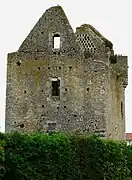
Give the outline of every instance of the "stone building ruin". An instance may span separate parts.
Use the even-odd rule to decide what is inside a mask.
[[[127,56],[115,55],[114,52],[112,43],[100,34],[92,25],[84,24],[77,28],[75,34],[63,10],[60,6],[56,6],[50,8],[45,12],[31,31],[20,47],[17,52],[11,53],[8,54],[7,69],[7,81],[6,104],[6,115],[5,128],[6,132],[14,131],[27,132],[41,132],[60,131],[84,133],[90,132],[99,134],[103,137],[112,139],[123,140],[125,137],[125,89],[127,85],[128,73]]]

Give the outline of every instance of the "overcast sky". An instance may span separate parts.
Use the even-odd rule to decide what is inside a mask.
[[[132,9],[132,0],[0,0],[0,85],[0,121],[1,131],[4,131],[5,107],[6,81],[6,69],[7,53],[17,51],[20,45],[25,38],[41,16],[45,11],[47,9],[50,7],[58,4],[62,6],[74,30],[78,26],[85,23],[91,24],[113,43],[115,52],[117,54],[122,54],[128,56],[129,66],[129,84],[126,90],[126,132],[132,132],[132,94],[131,96],[132,88],[132,53],[131,46],[130,42],[132,42]]]

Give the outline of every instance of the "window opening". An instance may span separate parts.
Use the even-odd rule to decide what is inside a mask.
[[[121,102],[121,114],[123,118],[123,102]]]
[[[116,64],[117,62],[117,55],[112,55],[111,54],[110,59],[111,64]]]
[[[60,80],[58,78],[54,78],[53,80],[52,78],[52,96],[60,96]]]
[[[53,36],[53,48],[56,49],[60,49],[60,36],[57,34]]]
[[[20,127],[23,128],[24,128],[24,124],[21,124]]]
[[[48,123],[48,125],[47,132],[51,132],[55,131],[56,127],[56,123]]]
[[[20,66],[21,64],[22,63],[18,61],[16,64],[18,65],[16,66]]]

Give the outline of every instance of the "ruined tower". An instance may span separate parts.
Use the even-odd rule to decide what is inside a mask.
[[[29,132],[33,132],[66,131],[83,133],[92,132],[100,134],[100,135],[108,138],[121,140],[124,139],[125,127],[125,88],[127,84],[127,57],[114,55],[112,43],[105,38],[96,30],[90,25],[85,24],[77,28],[75,34],[63,10],[60,6],[55,6],[47,10],[42,16],[22,44],[17,52],[8,54],[7,71],[7,82],[6,105],[6,115],[5,128],[6,132],[14,131]]]

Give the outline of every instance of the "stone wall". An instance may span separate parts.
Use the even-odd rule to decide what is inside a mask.
[[[6,132],[12,131],[33,132],[48,132],[53,130],[84,133],[91,132],[99,134],[104,137],[115,139],[124,139],[125,123],[125,110],[124,89],[127,84],[127,57],[119,56],[115,56],[112,43],[105,38],[94,28],[90,25],[83,25],[77,28],[75,35],[64,12],[60,6],[56,6],[49,9],[44,13],[38,22],[22,44],[17,52],[8,54],[7,71],[7,87],[6,110],[6,121],[5,125]],[[54,37],[60,37],[60,43],[59,48],[54,48]]]
[[[128,78],[127,77],[127,72],[128,67],[127,62],[127,57],[125,56],[117,56],[116,59],[116,63],[112,64],[110,64],[110,94],[109,96],[111,97],[110,104],[111,104],[109,122],[108,126],[109,132],[109,137],[113,139],[121,140],[125,138],[125,89],[127,85]]]
[[[45,58],[44,60],[42,55],[36,60],[31,58],[31,56],[24,57],[24,54],[16,53],[8,55],[8,70],[7,93],[7,98],[6,121],[6,130],[33,131],[46,131],[47,127],[49,123],[55,123],[58,130],[74,130],[81,127],[79,120],[82,119],[83,111],[82,107],[84,98],[83,91],[83,70],[82,66],[81,61],[75,59],[71,59],[59,57]],[[52,89],[52,78],[56,77],[60,78],[60,97],[52,97],[51,93]]]

